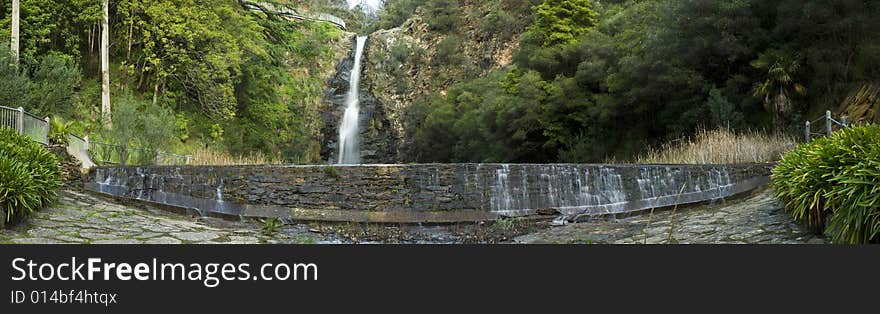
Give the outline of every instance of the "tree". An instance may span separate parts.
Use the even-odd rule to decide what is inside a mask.
[[[103,0],[103,14],[101,38],[101,65],[102,87],[102,96],[101,107],[102,121],[105,127],[112,128],[110,98],[109,65],[109,0]]]
[[[529,28],[529,32],[535,32],[539,34],[543,41],[543,46],[549,46],[572,43],[580,36],[584,34],[596,24],[598,14],[593,10],[591,0],[546,0],[534,8],[535,14],[535,24]]]
[[[775,130],[783,130],[786,123],[786,115],[792,111],[792,97],[798,95],[804,95],[806,92],[806,88],[794,79],[800,70],[800,65],[799,56],[775,49],[771,49],[766,52],[761,54],[758,59],[752,62],[753,67],[762,71],[765,75],[764,79],[756,84],[753,91],[753,96],[762,98],[765,106],[765,110],[772,113],[774,126]]]
[[[12,5],[11,37],[11,51],[13,58],[14,64],[18,65],[19,55],[19,44],[20,10],[20,0],[13,0]]]

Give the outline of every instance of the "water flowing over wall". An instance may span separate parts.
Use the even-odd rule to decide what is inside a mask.
[[[399,222],[447,222],[488,220],[502,217],[536,215],[559,215],[569,220],[578,220],[601,215],[630,213],[655,208],[719,199],[753,189],[769,182],[769,165],[623,165],[541,164],[413,164],[409,165],[307,166],[192,167],[128,167],[98,168],[91,172],[85,188],[98,192],[144,201],[194,209],[201,213],[255,217],[277,217],[306,220]]]

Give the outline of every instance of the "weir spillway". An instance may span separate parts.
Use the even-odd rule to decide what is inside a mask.
[[[481,221],[507,217],[551,215],[574,221],[603,215],[632,213],[654,208],[722,199],[769,183],[770,166],[761,164],[743,165],[603,165],[581,164],[409,164],[405,165],[355,165],[186,167],[170,166],[142,167],[101,167],[90,171],[85,187],[92,191],[129,199],[193,210],[202,214],[249,217],[277,217],[295,220],[410,223]]]

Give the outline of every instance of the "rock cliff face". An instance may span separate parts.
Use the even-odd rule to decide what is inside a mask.
[[[432,30],[430,25],[423,19],[423,12],[419,10],[408,20],[397,28],[377,31],[369,36],[364,55],[361,89],[361,113],[360,118],[362,159],[364,163],[402,163],[411,160],[406,156],[408,137],[407,116],[412,103],[436,92],[442,94],[455,82],[484,75],[491,71],[508,65],[518,47],[518,37],[525,27],[528,16],[515,16],[516,25],[505,26],[504,32],[487,32],[483,26],[487,16],[496,10],[478,1],[463,1],[463,12],[452,31],[441,32]],[[353,60],[354,35],[349,37],[348,57],[338,63],[336,76],[330,80],[322,113],[323,126],[322,159],[331,162],[336,160],[339,122],[344,110],[344,101]]]
[[[860,122],[867,122],[880,123],[880,84],[872,83],[868,83],[854,89],[843,103],[838,110],[841,114],[847,116],[851,122],[859,123]]]
[[[466,0],[462,2],[462,11],[451,31],[434,31],[427,21],[421,9],[399,27],[378,31],[369,35],[364,54],[360,98],[361,159],[365,163],[404,163],[411,160],[407,156],[408,130],[412,129],[407,124],[409,110],[415,101],[423,100],[435,93],[443,94],[454,83],[481,76],[510,64],[514,53],[519,47],[518,37],[524,30],[530,17],[526,15],[510,17],[514,20],[510,25],[493,26],[497,31],[487,31],[486,24],[490,15],[504,8],[494,7],[480,1]],[[338,129],[344,110],[350,72],[353,65],[355,34],[349,34],[345,54],[336,68],[336,75],[329,81],[321,116],[323,137],[321,155],[323,160],[332,163],[337,159]]]
[[[395,154],[397,141],[391,132],[383,103],[377,100],[363,82],[360,91],[360,109],[359,122],[361,133],[360,149],[362,162],[371,164],[380,163],[388,163],[397,161]],[[339,62],[336,68],[336,74],[329,80],[325,96],[325,100],[321,111],[323,124],[321,132],[324,137],[322,143],[321,155],[323,160],[329,163],[335,163],[338,158],[338,136],[340,124],[346,106],[345,100],[349,87],[350,75],[354,62],[354,47],[356,38],[355,34],[349,34],[348,39],[348,55]],[[370,55],[366,53],[362,56],[364,66],[369,62]],[[368,39],[365,50],[370,48],[371,43]]]

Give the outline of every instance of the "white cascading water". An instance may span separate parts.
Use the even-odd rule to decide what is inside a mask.
[[[356,42],[356,46],[354,62],[351,72],[349,91],[346,97],[346,107],[341,125],[339,129],[339,139],[338,164],[356,164],[360,163],[359,141],[359,90],[362,56],[367,36],[358,36]]]

